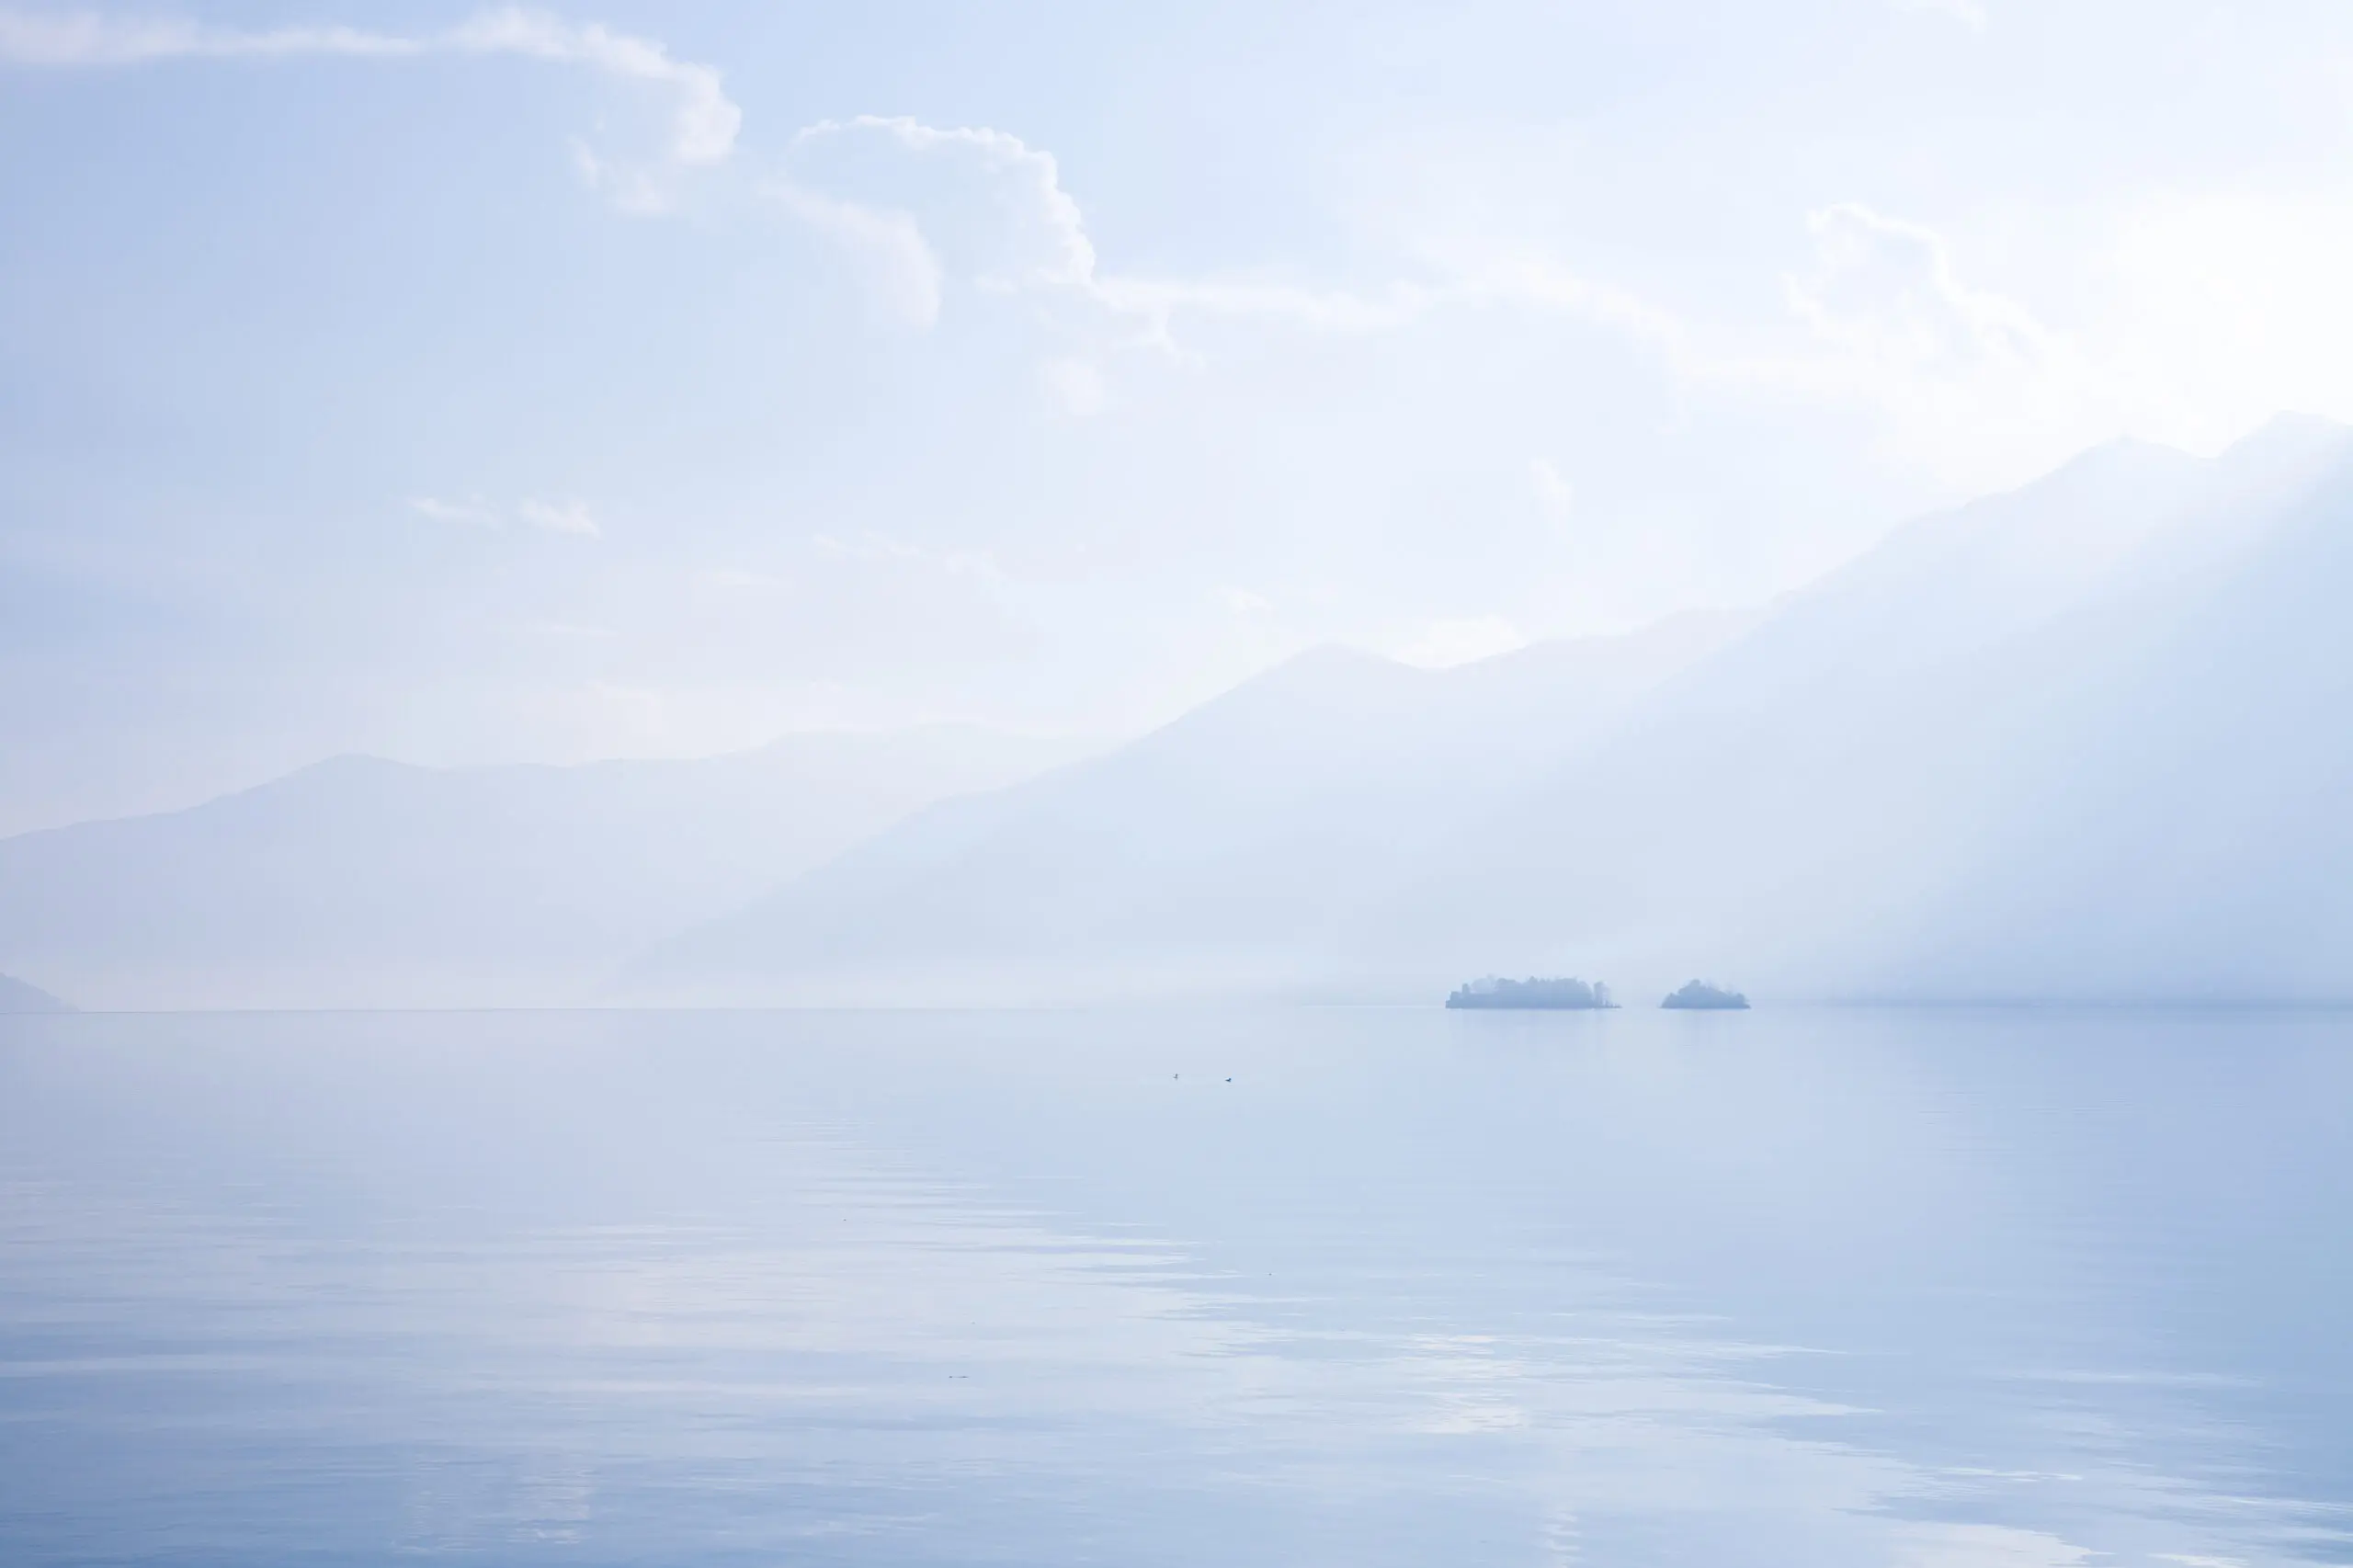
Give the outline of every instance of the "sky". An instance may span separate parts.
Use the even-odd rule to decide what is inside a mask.
[[[1918,514],[2025,482],[2086,447],[2128,435],[2211,453],[2283,408],[2353,419],[2353,10],[2343,6],[1856,0],[1783,4],[789,6],[687,1],[529,10],[323,3],[0,11],[0,832],[186,803],[347,750],[435,764],[715,754],[795,730],[968,722],[1052,733],[1132,733],[1305,647],[1335,641],[1431,665],[1788,592]]]

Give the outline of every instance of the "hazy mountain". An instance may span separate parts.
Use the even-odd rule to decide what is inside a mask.
[[[2353,964],[2326,944],[2352,910],[2353,858],[2326,803],[2347,790],[2347,637],[2340,607],[2353,593],[2353,479],[2341,430],[2283,421],[2211,464],[2130,444],[2097,450],[2039,484],[1917,525],[1782,608],[1770,622],[1658,695],[1618,736],[1495,820],[1477,824],[1358,928],[1369,951],[1512,960],[1568,952],[1647,980],[1681,965],[1813,994],[2020,998],[2353,994]]]
[[[36,986],[0,973],[0,1014],[57,1013],[73,1010],[68,1004]]]
[[[1449,828],[1593,744],[1645,693],[1748,626],[1751,615],[1686,616],[1633,635],[1546,643],[1457,669],[1432,672],[1335,648],[1312,651],[1112,754],[1008,790],[940,804],[729,917],[665,945],[634,977],[648,995],[873,999],[931,996],[1003,999],[1284,984],[1328,972],[1354,910],[1433,847]]]
[[[1109,754],[1057,768],[1071,748],[969,731],[807,737],[712,761],[438,771],[346,757],[190,811],[0,840],[0,962],[103,1006],[450,1004],[598,1000],[1006,1001],[1246,992],[1427,999],[1475,973],[1580,973],[1639,995],[1704,971],[1757,996],[2353,997],[2353,461],[2337,428],[2283,421],[2211,462],[2130,442],[2098,449],[2029,487],[1915,523],[1836,574],[1756,615],[1690,617],[1629,636],[1556,642],[1441,673],[1330,649],[1309,653]]]
[[[2240,548],[2187,562],[2174,557],[2061,627],[2020,645],[2006,667],[2030,697],[2006,730],[2020,756],[1993,775],[1975,854],[1895,929],[1879,971],[1878,988],[1904,994],[2293,1001],[2353,999],[2353,441],[2329,431],[2323,448],[2336,459],[2306,483],[2273,483],[2259,503],[2230,507],[2211,519]],[[2297,476],[2309,430],[2282,430],[2236,460]]]
[[[1748,627],[1718,625],[1549,646],[1437,676],[1328,652],[1299,661],[1110,756],[994,795],[938,806],[659,953],[649,972],[694,994],[961,1000],[1273,988],[1357,996],[1427,996],[1473,972],[1597,974],[1642,991],[1709,971],[1768,1000],[1776,994],[2009,996],[2353,995],[2353,474],[2337,428],[2287,420],[2211,462],[2132,442],[2100,449],[2029,487],[1920,521]]]
[[[431,769],[356,756],[326,761],[261,787],[174,813],[86,824],[0,840],[0,961],[108,1006],[471,1005],[591,1000],[612,965],[668,933],[732,907],[930,802],[1032,775],[1079,752],[1077,744],[947,726],[884,734],[801,734],[754,752],[704,760]]]

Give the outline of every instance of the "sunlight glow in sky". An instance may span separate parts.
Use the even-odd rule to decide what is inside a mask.
[[[2353,13],[2334,6],[1831,0],[1792,5],[779,7],[713,2],[553,10],[280,3],[0,9],[0,831],[193,800],[343,749],[434,762],[711,753],[800,728],[960,719],[1051,732],[1123,733],[1162,719],[1302,647],[1336,640],[1429,665],[1789,591],[1915,513],[2028,480],[2085,447],[2128,434],[2211,453],[2284,407],[2353,419]]]

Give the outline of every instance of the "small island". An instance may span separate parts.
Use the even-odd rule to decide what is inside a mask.
[[[1512,980],[1489,976],[1462,985],[1449,995],[1444,1006],[1450,1009],[1521,1009],[1586,1010],[1616,1008],[1606,984],[1568,978]]]
[[[1676,1009],[1746,1010],[1751,1006],[1745,996],[1740,993],[1711,984],[1695,979],[1665,998],[1661,1005],[1663,1008]]]

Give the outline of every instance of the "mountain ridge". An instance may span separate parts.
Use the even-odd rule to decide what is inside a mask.
[[[6,974],[0,974],[0,1015],[52,1014],[72,1012],[76,1010],[68,1003],[40,988]]]
[[[1084,751],[1084,743],[1011,736],[973,726],[802,735],[713,759],[432,768],[356,754],[334,757],[191,808],[44,829],[0,841],[0,961],[56,977],[86,997],[133,1006],[481,1005],[590,1002],[610,966],[670,930],[726,908],[939,797],[1025,777]]]
[[[1402,999],[1439,993],[1461,971],[1595,971],[1645,990],[1711,968],[1790,994],[1994,994],[2008,963],[2037,994],[2211,994],[2248,975],[2303,995],[2317,986],[2242,951],[2165,975],[2046,929],[2047,960],[1978,939],[1984,972],[1968,976],[1942,959],[1972,940],[1972,911],[2018,904],[2056,812],[2076,775],[2123,800],[2182,797],[2142,825],[2180,824],[2199,790],[2117,773],[2081,742],[2103,705],[2126,704],[2125,728],[2165,724],[2150,662],[2197,632],[2201,605],[2295,529],[2300,508],[2353,512],[2341,427],[2279,421],[2211,460],[2138,442],[2098,448],[2029,485],[1913,522],[1731,636],[1656,671],[1622,702],[1579,703],[1573,681],[1508,691],[1497,708],[1462,701],[1455,729],[1415,714],[1393,733],[1323,733],[1286,694],[1338,666],[1253,683],[1107,757],[987,803],[945,806],[953,833],[919,818],[813,870],[735,918],[666,943],[653,966],[676,978],[740,976],[744,997],[1029,1001],[1230,990]],[[2262,587],[2301,638],[2327,641],[2323,608],[2353,595],[2353,561],[2313,553],[2304,600],[2273,569]],[[1418,790],[1414,758],[1432,748],[1480,779]],[[1493,660],[1393,689],[1468,692],[1506,665]],[[1497,727],[1526,731],[1531,744],[1477,749]],[[2347,717],[2344,694],[2313,687],[2312,701]],[[2262,616],[2247,609],[2225,631],[2241,642]],[[1348,775],[1384,767],[1399,777],[1373,789]],[[2306,747],[2313,767],[2336,778],[2339,760]],[[2219,736],[2225,714],[2211,705],[2195,717]],[[2123,915],[2086,906],[2086,931]]]

